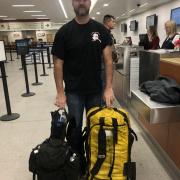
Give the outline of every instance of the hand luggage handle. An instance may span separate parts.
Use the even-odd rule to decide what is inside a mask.
[[[68,119],[68,114],[65,108],[59,108],[59,109],[55,111],[55,114],[59,113],[60,110],[64,111],[67,121]]]

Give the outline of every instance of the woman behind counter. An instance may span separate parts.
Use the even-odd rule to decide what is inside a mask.
[[[160,42],[157,32],[156,27],[152,26],[149,26],[148,30],[147,31],[148,38],[149,42],[149,48],[147,49],[159,49],[160,48],[159,45],[159,40]]]
[[[174,46],[173,42],[172,42],[177,33],[176,32],[176,23],[174,21],[170,21],[170,20],[166,22],[165,25],[166,34],[167,36],[164,42],[163,43],[161,48],[164,49],[174,49]]]

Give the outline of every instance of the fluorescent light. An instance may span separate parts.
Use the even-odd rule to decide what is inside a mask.
[[[43,11],[24,11],[22,12],[31,13],[39,13]]]
[[[97,16],[98,15],[102,14],[100,12],[96,12]]]
[[[126,14],[125,13],[120,16],[125,16]]]
[[[105,4],[102,6],[106,7],[110,5],[109,4]]]
[[[97,18],[93,17],[91,18],[95,20]]]
[[[131,13],[135,11],[135,9],[133,9],[128,12]]]
[[[141,5],[138,7],[142,7],[141,8],[146,6],[150,3],[145,3]]]
[[[96,4],[98,0],[91,0],[91,4],[90,13]]]
[[[0,15],[0,18],[7,18],[9,16],[6,16]]]
[[[62,0],[59,0],[60,5],[63,11],[65,18],[68,18],[66,11],[62,2]]]
[[[7,19],[2,19],[5,20],[18,20],[15,18],[5,18]]]
[[[39,17],[43,17],[47,15],[30,15],[32,16]]]
[[[47,18],[35,18],[38,19],[50,19],[46,17]]]
[[[119,19],[121,17],[116,17],[116,19]]]
[[[36,5],[11,5],[14,7],[34,7]]]

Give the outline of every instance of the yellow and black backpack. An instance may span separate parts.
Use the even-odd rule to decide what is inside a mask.
[[[88,179],[91,180],[136,180],[136,166],[135,162],[131,162],[131,149],[134,139],[138,140],[137,137],[133,130],[131,129],[129,120],[127,114],[127,112],[122,109],[101,107],[94,107],[89,110],[87,114],[87,133],[88,137],[86,141],[86,153],[88,165]]]

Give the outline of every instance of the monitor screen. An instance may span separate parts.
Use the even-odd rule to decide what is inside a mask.
[[[154,13],[154,15],[148,16],[146,18],[146,28],[148,28],[150,26],[156,26],[157,24],[157,17]]]
[[[134,21],[130,21],[130,31],[136,31],[137,29],[138,22],[135,20]]]
[[[127,24],[123,23],[122,25],[121,23],[121,32],[127,32]]]
[[[29,53],[29,49],[28,40],[26,39],[19,39],[21,40],[16,40],[16,47],[18,55],[25,55]]]
[[[146,49],[149,49],[149,42],[147,34],[139,34],[139,46],[143,46],[145,50]]]
[[[180,7],[176,8],[171,10],[171,20],[175,21],[176,23],[176,25],[180,25]]]

